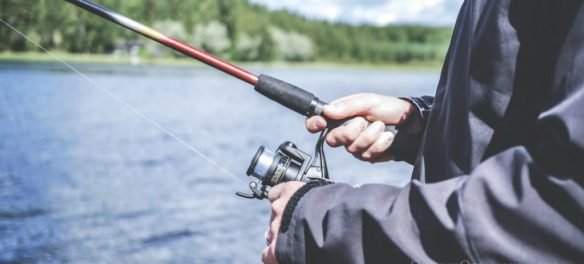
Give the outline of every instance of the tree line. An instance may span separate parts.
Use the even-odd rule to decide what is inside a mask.
[[[439,61],[443,59],[452,32],[451,28],[410,25],[391,25],[385,26],[355,25],[311,20],[287,11],[271,11],[262,6],[243,0],[123,0],[98,0],[97,2],[174,37],[226,58],[239,61],[311,61],[369,63],[401,63]],[[0,18],[17,27],[34,40],[51,49],[77,53],[87,53],[108,54],[132,50],[144,57],[176,56],[177,55],[156,44],[63,1],[51,0],[24,1],[19,0],[0,0]],[[34,51],[38,49],[5,26],[0,25],[0,51]]]

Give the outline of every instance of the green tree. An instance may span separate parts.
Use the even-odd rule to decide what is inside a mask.
[[[152,25],[161,31],[182,40],[193,40],[192,43],[212,52],[240,60],[251,60],[270,61],[275,59],[293,61],[314,60],[336,62],[399,63],[438,61],[443,60],[452,32],[451,28],[439,28],[414,25],[391,25],[380,27],[368,25],[352,25],[307,19],[287,11],[271,11],[263,6],[251,3],[247,0],[167,0],[163,1],[149,0],[96,0],[97,2],[145,24]],[[113,53],[120,43],[148,43],[146,47],[152,47],[151,41],[63,1],[47,0],[28,1],[16,0],[0,0],[0,18],[17,27],[34,40],[51,49],[58,49],[76,53]],[[0,25],[0,51],[37,51],[38,49],[4,25]],[[163,52],[163,56],[171,56],[172,52]],[[160,21],[173,21],[162,25]]]

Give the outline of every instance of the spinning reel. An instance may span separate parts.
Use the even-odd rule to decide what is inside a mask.
[[[263,146],[260,147],[252,160],[246,174],[257,179],[249,183],[251,194],[237,192],[236,194],[241,197],[251,199],[262,199],[267,198],[268,192],[271,187],[284,182],[293,181],[301,181],[306,182],[319,180],[324,181],[328,181],[329,177],[324,150],[324,142],[327,130],[324,130],[320,135],[316,145],[313,157],[299,149],[295,144],[287,141],[281,144],[275,152],[271,151]]]

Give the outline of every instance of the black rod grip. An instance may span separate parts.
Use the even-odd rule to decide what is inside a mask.
[[[258,92],[276,102],[296,112],[305,116],[311,116],[315,114],[313,110],[318,99],[311,93],[291,84],[267,75],[260,75],[254,88]]]

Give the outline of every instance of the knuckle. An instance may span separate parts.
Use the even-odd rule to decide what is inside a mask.
[[[271,206],[272,214],[277,215],[279,215],[281,213],[282,209],[281,202],[277,201],[276,201],[271,204]]]
[[[364,139],[360,137],[355,141],[355,142],[348,147],[348,151],[352,153],[356,153],[364,151],[367,147],[367,141]]]
[[[343,134],[343,138],[345,142],[352,142],[356,140],[360,134],[361,133],[361,129],[360,128],[355,126],[350,129]]]
[[[388,132],[388,138],[387,140],[389,144],[393,143],[393,141],[395,138],[395,134],[392,132]]]
[[[366,133],[364,134],[363,134],[361,138],[360,138],[363,143],[363,147],[371,145],[377,140],[378,136],[378,135],[371,133]]]
[[[373,147],[367,151],[369,158],[376,156],[382,153],[385,150],[380,146],[375,146]]]
[[[381,145],[383,146],[383,149],[387,149],[388,148],[392,145],[395,138],[395,134],[391,132],[387,132],[385,136],[384,140]]]
[[[351,145],[346,147],[347,152],[354,154],[356,154],[358,151],[357,147],[355,145]]]
[[[376,143],[367,151],[370,152],[374,154],[378,154],[384,152],[389,146],[389,144],[381,143]]]
[[[366,126],[367,125],[367,121],[364,117],[360,116],[358,116],[353,119],[356,124],[357,124],[359,128],[362,128]]]
[[[382,154],[382,153],[387,149],[382,146],[375,146],[367,150],[367,152],[369,156],[368,158],[374,158]]]
[[[372,157],[372,153],[368,152],[365,152],[360,156],[364,159],[371,159]]]
[[[280,185],[276,185],[269,190],[268,195],[268,200],[273,203],[271,204],[273,205],[276,200],[280,197],[281,189],[282,188]]]
[[[377,140],[378,140],[379,136],[374,130],[368,130],[367,132],[361,133],[357,139],[356,139],[354,144],[351,146],[354,151],[364,151],[374,145]]]
[[[364,153],[361,155],[361,159],[362,158],[365,160],[369,160],[373,157],[371,157],[371,153]]]
[[[313,117],[306,120],[305,125],[308,131],[314,133],[318,132],[322,130],[321,126],[321,122],[319,122],[318,117]]]
[[[332,133],[330,134],[326,137],[326,141],[328,145],[332,147],[336,147],[338,146],[337,141],[333,134]]]

